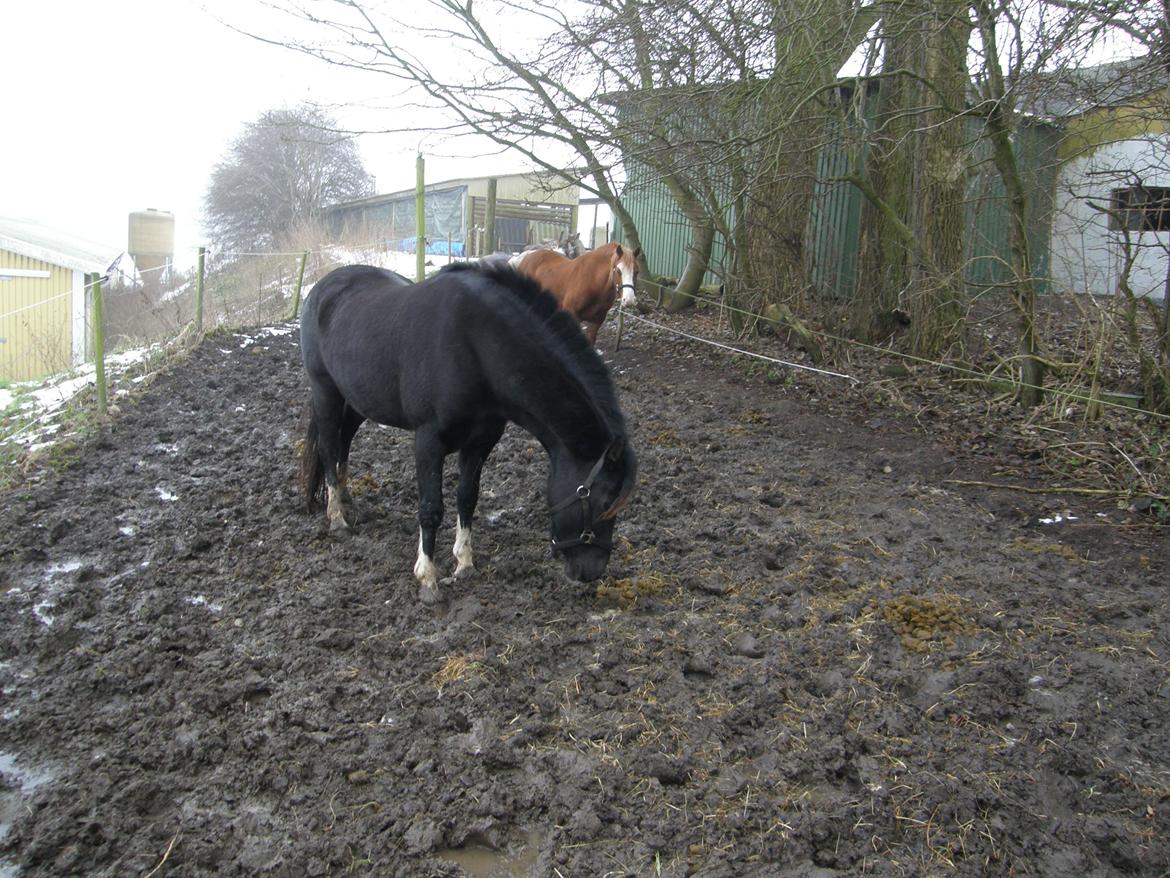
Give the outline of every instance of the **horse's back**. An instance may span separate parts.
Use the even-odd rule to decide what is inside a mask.
[[[530,274],[539,271],[545,271],[551,268],[568,264],[572,261],[558,251],[552,249],[542,248],[523,252],[517,266],[522,272]]]
[[[563,302],[570,287],[566,283],[566,269],[571,268],[574,262],[556,250],[541,249],[524,252],[514,267],[519,271],[537,281],[546,290],[551,293],[559,302]]]
[[[359,298],[372,296],[380,298],[411,285],[410,281],[395,272],[369,265],[353,265],[334,269],[314,285],[303,310],[301,325],[303,337],[308,329],[318,332],[327,332],[338,312]]]
[[[391,393],[388,406],[375,404],[383,398],[381,388],[393,386],[402,363],[408,361],[414,352],[408,349],[411,303],[418,298],[415,285],[397,273],[373,266],[355,265],[333,270],[314,285],[302,313],[301,322],[302,359],[311,384],[319,390],[340,394],[348,403],[365,416],[383,423],[399,420],[397,401]]]
[[[330,273],[314,289],[309,301],[321,294],[313,308],[306,307],[302,320],[302,352],[307,373],[315,386],[335,389],[353,409],[375,422],[412,429],[431,420],[447,421],[458,416],[483,389],[481,336],[492,336],[494,331],[488,302],[484,300],[481,277],[490,271],[477,269],[465,273],[443,271],[416,285],[390,272],[366,266],[355,266]]]

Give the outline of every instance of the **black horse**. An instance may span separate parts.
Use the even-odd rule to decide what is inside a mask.
[[[439,598],[433,548],[443,512],[442,472],[445,456],[459,450],[460,475],[457,493],[456,576],[472,571],[471,527],[483,464],[511,420],[537,437],[550,457],[547,494],[553,551],[562,555],[567,575],[582,582],[601,577],[609,561],[616,518],[635,488],[636,462],[608,370],[587,342],[572,316],[558,308],[555,298],[507,266],[455,264],[417,285],[394,273],[365,265],[334,269],[313,287],[301,317],[302,355],[311,390],[310,415],[301,458],[301,481],[311,510],[325,497],[331,528],[347,528],[343,505],[349,450],[356,431],[364,420],[414,430],[421,542],[414,570],[421,600],[430,604]]]

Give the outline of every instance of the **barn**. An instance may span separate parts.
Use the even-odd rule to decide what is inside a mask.
[[[1055,182],[1053,221],[1051,230],[1052,282],[1056,290],[1107,295],[1126,289],[1135,296],[1163,298],[1170,273],[1170,125],[1166,112],[1168,92],[1165,69],[1151,58],[1143,57],[1054,75],[1045,82],[1039,110],[1061,121],[1065,134],[1061,144],[1059,172]]]
[[[529,244],[558,240],[570,230],[576,230],[579,190],[556,175],[544,173],[522,173],[506,175],[453,179],[425,186],[425,226],[428,252],[458,256],[476,256],[494,251],[517,252]],[[402,250],[413,250],[416,231],[416,191],[411,189],[334,204],[325,211],[330,229],[336,234],[359,238],[365,243],[383,243]],[[497,241],[488,243],[485,238],[487,207],[492,180],[496,190],[495,228]]]
[[[85,274],[102,273],[119,254],[118,249],[93,243],[29,220],[0,217],[0,381],[18,381],[34,379],[78,365],[86,359],[87,297],[85,287]]]

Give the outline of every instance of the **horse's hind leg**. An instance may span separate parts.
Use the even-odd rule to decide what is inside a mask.
[[[345,519],[338,476],[342,444],[341,435],[345,406],[344,400],[336,389],[314,386],[312,399],[318,430],[318,452],[324,473],[327,498],[327,516],[332,530],[344,530],[350,527]]]
[[[433,558],[437,532],[443,513],[442,488],[442,474],[443,462],[447,452],[434,427],[423,427],[416,431],[415,438],[416,473],[419,496],[418,520],[420,527],[420,536],[418,556],[414,568],[414,573],[420,584],[419,597],[422,602],[430,604],[438,601],[437,573]]]
[[[471,527],[479,496],[480,482],[483,465],[502,435],[506,422],[493,420],[482,426],[460,452],[460,475],[457,496],[457,522],[455,543],[453,552],[457,562],[455,577],[471,573],[474,569],[471,541]]]
[[[348,503],[352,500],[347,487],[348,477],[348,460],[353,439],[365,419],[347,404],[345,404],[339,432],[339,451],[337,469],[337,478],[340,498],[343,503]]]

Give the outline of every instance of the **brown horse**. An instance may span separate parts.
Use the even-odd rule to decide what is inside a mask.
[[[555,296],[561,308],[573,314],[585,327],[585,333],[591,343],[596,344],[597,334],[608,312],[620,293],[623,307],[634,306],[638,271],[637,257],[641,254],[640,248],[631,251],[616,243],[607,243],[574,259],[567,258],[558,251],[547,249],[537,249],[521,253],[512,261],[518,271],[534,279]]]

